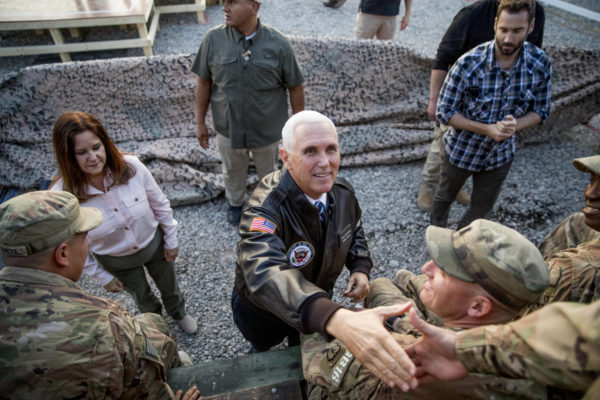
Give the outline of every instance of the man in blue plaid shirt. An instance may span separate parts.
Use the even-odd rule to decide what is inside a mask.
[[[473,191],[470,207],[458,223],[458,230],[476,219],[484,218],[494,205],[513,160],[515,149],[514,133],[519,130],[536,125],[548,117],[550,110],[550,91],[552,70],[550,60],[542,50],[524,41],[534,26],[535,0],[501,0],[494,24],[495,39],[479,46],[462,56],[451,69],[443,85],[437,107],[437,120],[451,127],[444,137],[446,154],[439,186],[436,192],[431,217],[431,225],[446,227],[450,207],[458,192],[468,177],[473,175]]]

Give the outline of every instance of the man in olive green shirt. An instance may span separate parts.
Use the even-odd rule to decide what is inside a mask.
[[[222,157],[226,194],[229,205],[228,222],[238,225],[242,207],[246,199],[246,178],[249,161],[249,153],[252,153],[259,180],[276,169],[281,130],[288,118],[287,91],[289,95],[292,112],[296,113],[304,109],[303,76],[290,43],[280,32],[259,22],[258,13],[261,4],[261,0],[226,0],[224,5],[225,23],[212,29],[205,35],[191,70],[198,75],[196,91],[196,134],[201,146],[206,149],[209,144],[205,118],[210,102],[214,127],[217,134],[217,146]]]

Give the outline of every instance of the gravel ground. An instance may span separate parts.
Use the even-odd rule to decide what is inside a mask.
[[[167,318],[183,350],[187,351],[195,362],[235,357],[244,354],[249,346],[234,326],[230,310],[230,297],[233,284],[237,231],[226,222],[226,200],[221,198],[204,204],[175,208],[175,217],[180,223],[180,256],[176,264],[181,287],[186,296],[188,312],[199,319],[200,331],[192,336],[183,333],[171,319]],[[570,131],[558,142],[530,146],[520,149],[494,210],[489,218],[517,229],[536,244],[567,215],[583,208],[583,191],[589,178],[572,167],[571,160],[576,157],[594,154],[600,141],[598,133],[579,125]],[[392,277],[397,269],[402,268],[417,271],[427,259],[423,236],[430,217],[417,209],[415,202],[423,161],[399,165],[343,169],[339,173],[353,184],[363,208],[363,220],[375,267],[372,275]],[[352,38],[355,14],[359,0],[348,0],[342,8],[334,10],[323,7],[320,0],[265,0],[261,10],[262,20],[287,34],[321,36],[325,35]],[[424,55],[433,57],[437,45],[453,15],[468,2],[460,0],[419,0],[414,2],[410,27],[396,36],[398,42]],[[161,16],[161,29],[157,34],[153,48],[155,54],[192,53],[196,51],[205,31],[223,20],[220,7],[207,7],[208,25],[197,25],[193,13]],[[587,20],[547,7],[544,43],[569,46],[600,49],[600,28]],[[25,66],[59,61],[57,55],[1,58],[0,79]],[[140,49],[73,54],[76,61],[100,58],[135,56],[143,55]],[[0,46],[12,45],[22,40],[31,42],[47,40],[42,36],[33,35],[20,39],[11,33],[4,35]],[[105,292],[83,276],[81,284],[84,289],[98,295],[107,296]],[[107,294],[122,302],[134,313],[138,311],[128,294]],[[455,224],[466,209],[456,204],[451,211],[450,224]],[[340,293],[348,274],[342,274],[334,298],[343,302]],[[136,33],[110,30],[101,34],[130,36]],[[600,115],[591,121],[592,126],[600,126]],[[96,32],[83,32],[92,36]]]

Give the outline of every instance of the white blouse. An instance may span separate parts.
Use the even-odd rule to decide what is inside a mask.
[[[107,284],[113,279],[113,275],[103,269],[91,255],[91,253],[114,256],[125,256],[133,254],[146,247],[154,236],[159,223],[164,235],[165,249],[172,249],[178,247],[177,230],[177,221],[173,219],[173,213],[168,200],[145,165],[132,155],[124,155],[125,161],[135,168],[136,174],[124,185],[115,185],[104,193],[88,184],[88,193],[95,196],[79,204],[85,207],[94,207],[100,210],[103,216],[103,221],[98,227],[88,232],[87,237],[89,252],[83,272],[91,276],[103,286]],[[63,190],[63,180],[59,179],[50,189],[55,190]],[[112,177],[108,176],[104,180],[105,187],[109,186],[112,181]]]

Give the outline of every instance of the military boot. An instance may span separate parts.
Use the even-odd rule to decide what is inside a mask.
[[[329,0],[325,2],[323,2],[323,4],[324,6],[332,8],[338,8],[342,6],[346,1],[347,0]]]
[[[420,210],[424,212],[430,212],[432,211],[434,196],[434,191],[425,187],[421,186],[417,199],[417,205]]]

